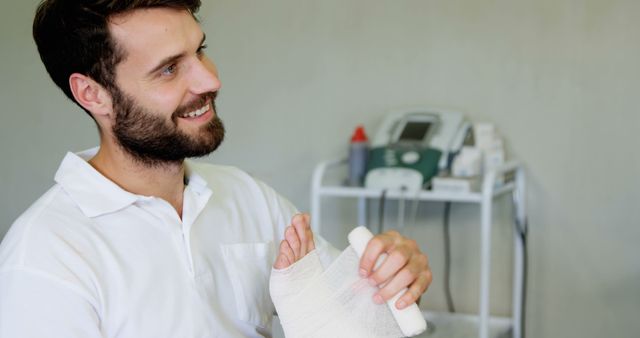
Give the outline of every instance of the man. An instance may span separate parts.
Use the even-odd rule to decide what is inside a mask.
[[[200,0],[96,0],[90,1],[44,0],[36,11],[33,33],[42,61],[56,85],[95,120],[100,134],[100,147],[77,154],[68,153],[56,174],[56,184],[36,202],[13,225],[0,246],[0,337],[253,337],[270,335],[273,308],[268,291],[268,279],[272,263],[278,268],[288,267],[314,248],[329,263],[335,249],[311,233],[308,214],[297,214],[294,207],[265,184],[234,168],[185,162],[185,158],[203,156],[215,150],[224,138],[224,128],[215,110],[215,99],[220,86],[216,68],[205,54],[205,36],[194,16],[200,5]],[[361,274],[375,284],[387,283],[373,299],[379,304],[407,286],[409,290],[396,304],[400,309],[416,301],[432,281],[427,259],[414,242],[392,231],[372,239],[361,263]],[[378,270],[372,271],[375,260],[385,251],[390,256]]]

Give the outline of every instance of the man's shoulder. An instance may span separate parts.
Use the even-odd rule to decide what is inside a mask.
[[[0,266],[17,264],[22,265],[29,254],[35,251],[45,250],[55,239],[60,237],[61,232],[64,232],[64,228],[71,227],[75,224],[86,222],[87,219],[65,191],[57,184],[52,187],[23,212],[14,222],[0,244]]]
[[[234,189],[249,188],[272,189],[263,182],[247,172],[234,166],[214,164],[199,162],[189,162],[189,167],[192,172],[198,175],[205,180],[210,187],[218,187],[216,188],[226,187]]]
[[[287,210],[294,208],[289,206],[290,202],[287,201],[269,185],[245,171],[233,166],[212,164],[199,162],[189,162],[190,169],[204,179],[206,183],[212,190],[227,196],[234,196],[248,203],[250,201],[258,201],[266,203],[270,205],[274,203],[287,205]],[[277,207],[273,204],[272,207]]]
[[[222,176],[226,178],[229,177],[236,177],[244,179],[251,179],[251,176],[246,172],[234,166],[226,165],[214,164],[203,162],[188,161],[188,166],[192,171],[200,175],[206,179],[212,178],[210,179],[216,178]]]

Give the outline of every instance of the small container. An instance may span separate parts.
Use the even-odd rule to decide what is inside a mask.
[[[363,125],[358,125],[351,138],[349,153],[349,173],[347,183],[350,186],[362,186],[366,172],[366,169],[369,151],[369,143]]]

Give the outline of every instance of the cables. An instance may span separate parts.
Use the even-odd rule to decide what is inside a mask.
[[[401,192],[398,203],[398,210],[397,214],[398,214],[397,228],[399,229],[403,229],[405,225],[405,194],[407,190],[406,186],[402,186],[400,192],[401,190]]]
[[[384,189],[381,194],[380,200],[379,215],[378,230],[378,234],[382,233],[382,232],[384,228],[384,212],[386,199],[387,189]]]
[[[420,201],[420,196],[421,190],[419,189],[417,190],[416,190],[415,194],[412,199],[411,209],[409,219],[409,224],[414,225],[415,227],[416,223],[417,215],[418,205]]]
[[[444,207],[443,224],[445,264],[444,279],[444,287],[445,295],[447,303],[448,311],[452,313],[456,313],[450,288],[450,277],[451,257],[450,238],[449,223],[451,206],[451,202],[445,202]]]
[[[443,223],[445,267],[444,276],[444,288],[448,311],[452,313],[456,313],[450,286],[451,258],[450,222],[451,206],[451,202],[445,202],[444,206]],[[379,226],[378,233],[381,233],[383,229],[385,204],[387,191],[386,189],[382,191],[380,200],[379,217]],[[414,224],[417,214],[418,196],[419,192],[417,192],[413,202],[410,218]],[[404,213],[404,199],[402,199],[399,213]],[[404,216],[402,219],[402,223],[404,223]]]

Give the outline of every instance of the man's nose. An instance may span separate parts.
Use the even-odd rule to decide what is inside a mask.
[[[221,82],[218,77],[217,71],[214,64],[210,61],[206,59],[201,60],[196,60],[192,69],[192,75],[190,83],[192,92],[197,95],[209,92],[217,92],[221,87]]]

